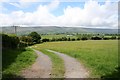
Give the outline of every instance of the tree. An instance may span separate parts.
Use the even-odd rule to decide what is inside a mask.
[[[77,38],[77,40],[80,40],[80,38]]]
[[[52,41],[56,41],[56,39],[54,37],[50,40]]]
[[[116,39],[116,36],[112,36],[111,39],[114,39],[112,40]]]
[[[102,40],[102,38],[98,36],[94,36],[96,37],[93,37],[90,39],[95,40]]]
[[[70,41],[71,40],[70,37],[66,40]]]
[[[67,41],[67,38],[66,37],[62,37],[62,41]]]
[[[36,43],[34,44],[39,43],[40,43],[41,36],[36,32],[32,32],[27,36],[30,36],[32,39],[33,43]]]
[[[20,39],[21,43],[27,44],[27,47],[29,45],[33,45],[32,37],[28,36],[22,36],[18,39]]]
[[[51,40],[44,38],[46,39],[42,39],[42,42],[49,42]]]
[[[73,41],[75,41],[75,38],[70,39]]]
[[[82,37],[81,40],[88,40],[88,38],[86,37]]]

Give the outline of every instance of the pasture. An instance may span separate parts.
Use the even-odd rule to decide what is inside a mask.
[[[68,55],[73,57],[80,61],[86,68],[90,70],[91,74],[91,76],[98,77],[112,73],[115,69],[117,66],[118,68],[118,41],[116,40],[88,40],[84,41],[70,41],[54,42],[48,42],[40,44],[37,44],[37,49],[43,50],[48,49],[54,50],[60,52],[61,52]]]
[[[73,38],[77,38],[77,36],[76,35],[72,35],[62,34],[57,35],[55,34],[49,34],[47,35],[41,35],[42,40],[43,39],[47,38],[48,39],[57,38],[61,38],[63,37],[70,38],[68,37]]]

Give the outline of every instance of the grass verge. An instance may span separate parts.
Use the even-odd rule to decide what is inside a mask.
[[[3,50],[2,55],[2,60],[3,66],[2,64],[3,68],[2,66],[3,71],[2,72],[3,78],[7,78],[20,77],[20,71],[25,68],[26,68],[32,64],[33,64],[33,63],[37,57],[37,56],[34,52],[34,51],[28,48],[24,49],[18,49],[10,50],[12,49]]]

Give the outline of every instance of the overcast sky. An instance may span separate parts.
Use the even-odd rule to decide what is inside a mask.
[[[0,24],[1,26],[6,25],[14,25],[31,26],[35,25],[46,26],[52,26],[77,27],[102,28],[110,28],[114,29],[118,28],[118,0],[79,0],[72,2],[74,1],[69,0],[65,2],[61,0],[45,0],[47,1],[39,0],[1,0],[0,7]]]

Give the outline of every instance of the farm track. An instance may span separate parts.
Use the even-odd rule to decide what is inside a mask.
[[[52,68],[52,63],[49,57],[46,55],[36,50],[33,50],[37,53],[38,57],[33,65],[27,69],[23,70],[22,72],[22,76],[25,78],[50,78],[50,76]],[[88,78],[89,76],[89,72],[79,63],[81,62],[79,62],[75,59],[69,56],[62,53],[57,52],[52,50],[47,50],[50,52],[54,53],[62,58],[64,62],[65,70],[64,78]]]
[[[25,70],[22,71],[22,76],[25,78],[50,78],[50,76],[52,68],[52,63],[49,57],[46,55],[36,50],[33,50],[37,53],[38,57],[39,58],[37,58],[35,63],[29,68]]]
[[[85,78],[89,77],[89,72],[79,63],[81,62],[79,62],[75,59],[69,56],[62,53],[57,52],[52,50],[48,50],[48,51],[56,54],[61,57],[64,61],[65,68],[65,72],[64,77],[67,78]]]

